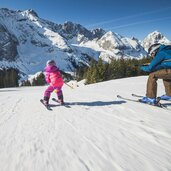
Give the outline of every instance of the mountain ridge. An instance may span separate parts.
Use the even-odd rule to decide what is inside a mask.
[[[146,49],[155,41],[153,40],[158,41],[164,43],[171,43],[168,39],[159,32],[146,37],[142,43],[138,39],[134,38],[130,38],[124,37],[116,33],[110,31],[108,32],[100,28],[89,30],[79,24],[68,21],[63,24],[59,24],[40,18],[36,12],[31,9],[23,11],[19,10],[16,11],[5,8],[1,8],[0,11],[0,67],[2,68],[11,67],[19,69],[19,71],[26,74],[33,74],[39,71],[43,70],[45,64],[48,59],[52,59],[56,60],[59,68],[67,72],[72,72],[75,68],[73,63],[79,66],[80,64],[87,65],[92,57],[96,60],[101,57],[105,62],[110,62],[110,59],[123,57],[126,58],[141,58],[147,55]]]

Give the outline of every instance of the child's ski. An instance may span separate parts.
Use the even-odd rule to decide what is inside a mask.
[[[67,108],[71,108],[72,107],[67,104],[67,103],[64,103],[60,105],[63,106]],[[52,100],[60,104],[58,100],[54,98],[52,98]]]
[[[41,100],[40,98],[40,102],[45,106],[47,110],[52,110],[49,105],[45,105],[42,98]]]
[[[117,96],[117,97],[124,100],[131,101],[143,104],[152,105],[150,106],[158,107],[163,109],[170,110],[169,107],[168,109],[166,105],[165,107],[165,105],[160,103],[160,99],[158,99],[158,103],[154,105],[153,104],[145,103],[141,102],[138,98],[137,100],[135,99],[128,98],[118,95]]]

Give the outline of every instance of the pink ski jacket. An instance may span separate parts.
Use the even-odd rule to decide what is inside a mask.
[[[56,66],[52,65],[54,66],[46,66],[44,70],[45,70],[45,76],[46,82],[50,84],[51,86],[56,87],[62,87],[64,83],[63,79],[59,70]]]

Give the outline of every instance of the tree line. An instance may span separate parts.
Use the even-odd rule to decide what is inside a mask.
[[[18,81],[19,77],[18,75],[19,71],[16,69],[12,68],[9,68],[5,69],[0,69],[0,88],[11,87],[17,87],[18,85]]]
[[[97,61],[92,60],[89,67],[82,67],[77,69],[76,74],[76,78],[78,81],[84,79],[86,79],[86,83],[88,84],[95,83],[108,80],[135,76],[146,75],[147,73],[140,71],[139,67],[143,64],[148,63],[151,61],[151,58],[134,59],[130,59],[121,58],[117,59],[112,59],[110,63],[107,63],[100,59]]]

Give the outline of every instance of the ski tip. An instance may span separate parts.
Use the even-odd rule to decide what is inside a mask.
[[[121,96],[119,95],[116,96],[119,98],[121,98]]]
[[[51,111],[53,110],[49,107],[47,107],[47,110]]]
[[[133,93],[132,92],[131,96],[136,97],[137,97],[137,95]],[[139,95],[138,97],[140,97]]]
[[[40,99],[40,102],[45,106],[47,110],[52,111],[52,110],[48,104],[48,106],[43,103],[43,99]]]

